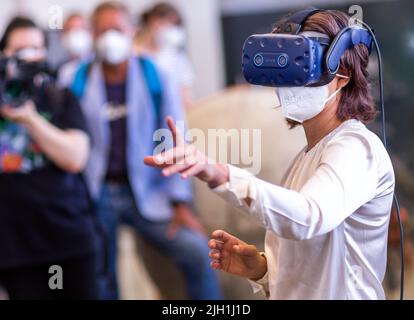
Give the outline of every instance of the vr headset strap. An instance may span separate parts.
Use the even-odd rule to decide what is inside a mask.
[[[340,60],[346,50],[360,44],[364,45],[368,48],[369,52],[371,52],[373,40],[371,34],[365,29],[358,26],[351,26],[344,29],[336,36],[331,45],[327,53],[326,60],[326,66],[329,73],[334,74],[338,71]]]
[[[278,28],[277,32],[280,33],[284,33],[297,34],[301,31],[303,23],[311,16],[319,12],[324,11],[313,7],[309,7],[309,8],[299,11],[295,13],[288,17],[286,21]]]

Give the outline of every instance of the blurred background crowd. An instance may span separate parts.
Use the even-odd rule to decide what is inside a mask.
[[[410,91],[414,65],[414,2],[407,0],[360,0],[357,7],[352,1],[298,0],[171,0],[164,2],[150,0],[105,2],[97,0],[4,0],[0,13],[0,24],[2,60],[0,64],[0,98],[3,110],[0,117],[0,299],[34,297],[39,293],[27,290],[27,283],[47,281],[41,275],[45,267],[54,264],[62,265],[72,283],[71,290],[82,298],[123,299],[262,299],[261,295],[254,295],[247,282],[229,275],[216,273],[209,268],[207,237],[215,229],[224,229],[262,248],[264,232],[250,217],[241,215],[198,183],[160,177],[159,172],[143,167],[142,157],[153,152],[153,131],[162,125],[166,114],[187,122],[190,129],[261,129],[262,134],[260,178],[277,184],[293,157],[306,143],[301,127],[289,130],[277,104],[274,90],[246,85],[241,74],[241,47],[249,34],[269,32],[278,19],[292,10],[310,5],[357,14],[375,30],[383,53],[387,128],[391,155],[394,165],[405,233],[406,281],[406,297],[414,299],[414,278],[412,272],[414,225],[414,142],[411,120],[414,116]],[[47,70],[48,77],[31,91],[30,101],[19,101],[11,80],[5,85],[13,56],[28,61],[35,70]],[[398,224],[394,214],[390,222],[388,268],[384,284],[389,299],[397,298],[400,268]],[[379,97],[377,56],[371,55],[370,70],[375,96]],[[98,281],[98,289],[89,290],[95,274]],[[370,125],[373,131],[380,133],[379,122]],[[27,66],[27,74],[39,75]],[[4,97],[6,88],[12,97]]]

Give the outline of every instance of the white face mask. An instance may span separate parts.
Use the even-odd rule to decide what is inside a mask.
[[[170,26],[172,27],[168,27],[164,28],[158,32],[157,38],[157,42],[159,46],[163,49],[173,49],[178,50],[184,47],[186,42],[186,34],[185,30],[181,27],[177,26]]]
[[[300,123],[313,118],[322,112],[328,102],[336,96],[341,89],[341,87],[330,95],[328,85],[317,87],[281,87],[276,89],[276,93],[279,99],[284,117]],[[336,76],[349,79],[349,77],[341,75]]]
[[[97,54],[99,58],[110,64],[114,65],[119,64],[127,60],[130,54],[131,54],[132,42],[131,38],[124,34],[118,31],[114,30],[108,30],[98,38],[96,45]]]
[[[46,59],[46,55],[47,55],[46,49],[42,48],[27,47],[22,49],[21,49],[15,53],[16,57],[19,59],[27,61],[40,61]]]
[[[78,58],[84,57],[89,54],[92,48],[92,37],[90,33],[83,29],[73,29],[75,30],[68,31],[68,33],[64,35],[63,40],[63,46],[71,56]]]

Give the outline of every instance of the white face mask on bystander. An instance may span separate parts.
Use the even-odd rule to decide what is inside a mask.
[[[127,60],[131,53],[132,45],[132,39],[125,34],[115,30],[108,30],[98,38],[96,45],[97,54],[99,58],[103,60],[107,63],[113,65],[119,64]]]
[[[170,27],[165,27],[158,32],[156,41],[162,50],[180,50],[185,46],[187,38],[186,33],[183,27],[177,26],[168,26]]]
[[[15,52],[15,56],[19,59],[29,62],[41,61],[46,59],[47,53],[46,49],[42,48],[30,47],[25,47]]]
[[[63,45],[71,57],[72,56],[78,58],[82,58],[89,54],[92,49],[92,44],[93,42],[91,34],[86,30],[78,28],[80,29],[75,29],[67,32],[63,37]]]
[[[281,87],[276,89],[276,93],[279,99],[284,117],[291,120],[301,123],[314,117],[321,113],[328,102],[332,99],[340,92],[341,88],[329,95],[329,89],[328,85],[317,87]],[[339,77],[349,79],[349,76],[337,75]]]

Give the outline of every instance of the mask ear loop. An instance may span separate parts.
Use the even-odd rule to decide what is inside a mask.
[[[271,108],[274,110],[281,109],[282,107],[282,105],[280,101],[279,96],[277,92],[278,88],[276,88],[276,95],[278,99],[279,103],[280,104]]]
[[[344,79],[350,79],[350,77],[345,75],[340,74],[336,74],[337,77]]]
[[[324,103],[326,107],[326,105],[327,103],[335,97],[336,97],[336,96],[342,89],[342,87],[338,89],[334,92],[326,99]]]
[[[335,97],[343,88],[344,87],[342,87],[338,89],[334,92],[326,99],[325,104]],[[335,75],[338,77],[344,79],[350,79],[350,77],[345,75],[337,74]]]

